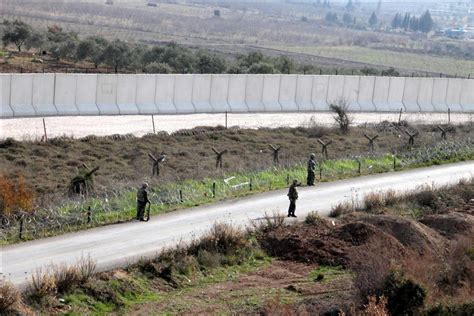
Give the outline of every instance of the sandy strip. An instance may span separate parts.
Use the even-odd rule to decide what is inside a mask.
[[[91,134],[101,136],[116,134],[132,134],[138,136],[153,132],[152,116],[100,116],[46,117],[45,120],[48,137],[68,136],[83,137]],[[228,126],[238,126],[243,128],[282,127],[295,127],[314,123],[327,126],[334,124],[333,113],[289,113],[283,114],[279,113],[269,114],[245,113],[247,114],[228,114],[227,119]],[[197,114],[193,115],[155,115],[154,118],[156,131],[165,131],[169,133],[182,129],[188,129],[198,126],[210,126],[225,125],[225,114]],[[44,135],[42,118],[19,118],[17,119],[0,119],[0,139],[12,137],[18,140],[39,140]],[[412,123],[446,124],[448,119],[447,114],[439,113],[428,114],[424,113],[402,113],[402,120],[406,120]],[[358,113],[352,115],[354,124],[377,123],[385,120],[394,121],[398,120],[399,113]],[[451,118],[451,124],[473,123],[474,114],[460,114],[452,113]]]

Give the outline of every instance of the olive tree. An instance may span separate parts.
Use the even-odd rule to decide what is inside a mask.
[[[21,21],[17,20],[11,22],[7,20],[3,22],[5,27],[4,32],[2,38],[3,44],[6,46],[12,42],[17,48],[20,53],[22,47],[31,35],[32,31],[31,26]]]
[[[107,45],[107,46],[104,50],[103,55],[103,59],[106,64],[114,68],[115,73],[118,73],[118,69],[126,67],[131,64],[132,58],[131,51],[129,46],[126,42],[119,40],[115,40]]]

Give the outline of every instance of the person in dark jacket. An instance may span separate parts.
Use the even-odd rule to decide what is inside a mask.
[[[315,178],[315,171],[316,167],[315,154],[311,154],[309,161],[308,159],[307,168],[307,185],[310,186],[314,186]]]
[[[296,187],[300,185],[297,180],[293,180],[293,183],[290,185],[288,194],[286,195],[288,196],[290,201],[290,205],[288,211],[288,217],[298,217],[295,215],[296,205],[296,201],[298,198],[298,193],[296,189]]]
[[[147,189],[148,185],[147,183],[143,183],[140,189],[138,189],[137,194],[137,220],[141,221],[145,221],[144,216],[146,205],[150,202],[148,198],[148,193],[146,189]]]

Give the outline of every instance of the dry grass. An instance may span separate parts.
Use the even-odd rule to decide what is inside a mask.
[[[376,192],[372,192],[365,195],[364,198],[365,211],[372,213],[374,213],[381,212],[383,207],[386,205],[385,201],[385,197],[383,193]]]
[[[253,233],[258,234],[264,233],[282,227],[286,226],[285,222],[286,216],[278,211],[274,211],[271,215],[265,212],[264,217],[260,219],[258,219],[251,221],[251,225],[253,230]]]
[[[21,296],[19,291],[10,283],[6,281],[0,281],[0,314],[5,315],[14,310],[17,305],[21,302]]]
[[[50,305],[52,297],[54,297],[57,293],[56,281],[54,277],[50,272],[46,272],[40,269],[38,269],[32,276],[31,281],[28,286],[25,294],[28,300],[35,304],[42,306],[46,306]]]
[[[56,265],[58,266],[53,266],[52,271],[52,276],[54,280],[57,291],[60,294],[64,294],[69,293],[80,284],[81,280],[80,272],[78,268],[73,266],[61,265]]]
[[[309,212],[305,219],[305,223],[313,225],[321,223],[322,221],[326,221],[320,216],[319,216],[318,212],[314,211],[310,212]]]
[[[336,218],[346,214],[349,214],[355,211],[351,203],[349,202],[342,202],[333,207],[332,208],[328,216],[332,218]]]

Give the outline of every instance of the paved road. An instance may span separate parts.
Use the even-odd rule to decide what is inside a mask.
[[[5,247],[1,250],[0,259],[3,276],[18,285],[22,285],[37,268],[43,268],[53,264],[73,264],[83,256],[90,256],[97,261],[99,269],[103,270],[133,262],[139,258],[156,255],[163,248],[172,246],[181,241],[186,241],[198,236],[209,229],[216,222],[225,222],[237,225],[248,225],[251,220],[262,218],[266,212],[280,211],[285,212],[288,205],[285,189],[253,196],[175,212],[153,217],[148,223],[134,222],[109,226]],[[327,215],[332,207],[342,201],[346,200],[360,203],[366,193],[391,189],[402,191],[412,190],[422,185],[442,185],[456,182],[460,179],[474,177],[474,161],[462,163],[419,169],[409,171],[383,174],[320,184],[313,188],[305,187],[299,188],[300,196],[297,205],[297,214],[301,221],[309,211],[317,211],[322,215]]]

